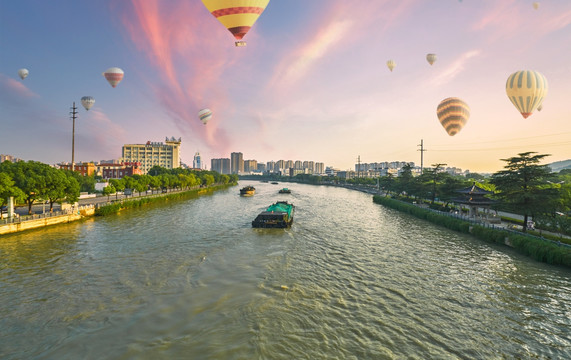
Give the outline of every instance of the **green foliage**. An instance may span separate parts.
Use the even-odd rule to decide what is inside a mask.
[[[522,254],[529,256],[538,261],[556,265],[560,265],[571,267],[571,249],[524,234],[516,234],[500,229],[488,228],[470,223],[462,220],[435,213],[429,210],[410,204],[386,197],[376,195],[372,197],[374,202],[412,215],[421,219],[424,219],[436,224],[444,226],[450,229],[464,233],[469,233],[482,240],[499,244],[506,244],[506,237],[512,246]]]
[[[186,199],[195,197],[201,194],[208,193],[227,187],[231,185],[219,185],[210,187],[207,189],[193,189],[189,191],[165,194],[154,197],[147,197],[139,198],[117,202],[99,207],[95,211],[95,216],[103,216],[116,214],[125,209],[142,207],[148,204],[160,202],[165,202],[171,200]]]
[[[547,211],[549,207],[554,206],[558,193],[551,188],[546,187],[547,180],[550,176],[550,169],[545,165],[539,165],[539,162],[548,155],[534,155],[534,152],[519,153],[518,156],[502,160],[508,162],[504,170],[494,173],[490,182],[495,185],[498,192],[496,196],[513,211],[516,211],[524,216],[523,228],[525,233],[528,216]]]

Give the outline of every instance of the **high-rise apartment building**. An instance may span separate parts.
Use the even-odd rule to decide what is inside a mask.
[[[324,163],[320,162],[316,162],[314,165],[314,168],[313,173],[316,174],[324,174],[325,172],[325,168]]]
[[[247,173],[252,172],[256,172],[257,170],[257,165],[258,165],[256,160],[244,160],[244,172]]]
[[[202,165],[200,153],[198,152],[196,152],[194,156],[193,163],[193,168],[198,169],[202,169]]]
[[[172,136],[169,140],[168,136],[164,142],[153,142],[149,141],[145,144],[127,144],[123,146],[122,151],[123,162],[137,162],[141,164],[141,170],[145,175],[152,167],[157,165],[168,169],[179,168],[180,166],[180,152],[181,138],[176,139]]]
[[[236,174],[243,173],[244,171],[244,167],[243,154],[240,152],[235,152],[231,153],[231,172],[232,174]]]
[[[285,168],[285,161],[283,160],[277,160],[274,167],[274,172],[283,171]]]
[[[221,174],[231,174],[231,166],[230,159],[228,158],[219,158],[217,159],[211,159],[211,170],[217,172]]]

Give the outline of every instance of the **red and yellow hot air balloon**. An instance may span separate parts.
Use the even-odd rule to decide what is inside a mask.
[[[236,46],[245,46],[246,42],[242,40],[247,33],[268,5],[269,0],[202,0],[208,11],[230,31],[237,41],[235,43]]]
[[[450,136],[454,136],[456,134],[464,127],[468,120],[470,115],[470,107],[462,100],[455,97],[450,97],[441,101],[437,108],[437,115],[441,124]]]
[[[510,100],[522,115],[525,118],[531,115],[542,103],[548,91],[548,84],[544,75],[536,71],[526,70],[522,70],[514,73],[509,76],[506,83],[506,93]]]

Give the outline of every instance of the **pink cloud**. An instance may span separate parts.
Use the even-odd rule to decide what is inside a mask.
[[[0,74],[0,84],[3,93],[8,93],[15,94],[18,96],[26,98],[37,98],[40,96],[26,87],[23,82],[9,77],[2,74]]]
[[[201,2],[170,2],[166,3],[156,0],[131,0],[135,12],[124,13],[123,22],[130,38],[140,51],[144,53],[156,70],[156,74],[161,82],[149,81],[149,85],[169,116],[184,134],[190,133],[213,149],[225,151],[229,145],[229,137],[223,128],[214,120],[204,127],[197,117],[197,111],[207,106],[214,111],[225,109],[228,105],[226,93],[217,89],[224,88],[223,72],[235,61],[230,51],[235,50],[232,45],[232,38],[208,12]]]
[[[454,61],[443,71],[439,73],[439,75],[432,79],[432,84],[435,86],[439,86],[450,82],[451,81],[464,70],[467,63],[471,58],[479,56],[481,52],[480,50],[472,50],[462,54]]]
[[[399,1],[397,5],[390,1],[362,2],[357,6],[346,1],[328,1],[328,11],[325,11],[321,17],[312,22],[311,29],[303,29],[304,34],[314,34],[313,36],[305,37],[306,41],[301,43],[294,49],[289,48],[282,61],[275,67],[274,74],[267,87],[272,88],[277,86],[282,88],[297,84],[309,72],[318,64],[321,59],[333,53],[346,51],[343,43],[351,43],[357,40],[370,37],[371,31],[375,31],[376,37],[381,38],[391,26],[405,17],[408,11],[414,7],[414,1]]]

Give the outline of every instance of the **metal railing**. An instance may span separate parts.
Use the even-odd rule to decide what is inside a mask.
[[[29,221],[42,219],[49,218],[78,213],[82,210],[90,209],[95,207],[95,205],[84,205],[77,207],[70,208],[62,211],[57,211],[49,212],[27,215],[22,215],[16,216],[9,218],[0,219],[0,226],[5,225],[24,222]]]

